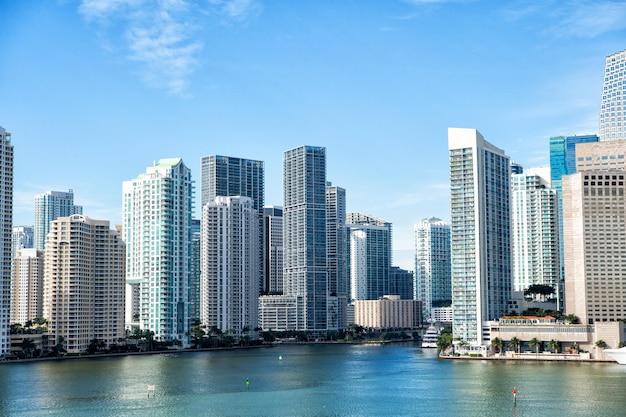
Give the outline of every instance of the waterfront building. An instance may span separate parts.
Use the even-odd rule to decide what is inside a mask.
[[[451,198],[451,252],[453,327],[453,337],[478,346],[489,342],[488,322],[502,316],[511,295],[511,269],[510,162],[504,151],[487,142],[476,129],[448,128]]]
[[[193,325],[200,322],[200,280],[201,272],[200,268],[201,250],[201,219],[192,219],[191,224],[192,243],[191,244],[191,259],[189,285],[190,323]]]
[[[295,296],[273,295],[268,295],[259,297],[259,327],[264,331],[284,331],[301,329],[303,326],[302,319],[298,313],[304,311],[303,298]]]
[[[415,225],[415,275],[414,298],[422,302],[424,319],[432,319],[432,307],[450,306],[452,299],[450,240],[450,225],[440,219],[433,217],[424,220]]]
[[[327,238],[328,291],[330,296],[337,298],[336,315],[337,319],[337,323],[329,323],[330,328],[344,329],[346,326],[346,317],[345,313],[349,294],[349,285],[347,245],[346,210],[346,190],[337,186],[333,186],[329,181],[326,188]],[[329,305],[329,318],[335,315],[331,312],[336,309]]]
[[[416,300],[403,300],[397,295],[386,295],[376,300],[357,300],[353,302],[354,308],[354,323],[365,328],[384,329],[415,329],[422,326],[421,306],[421,302]]]
[[[599,119],[599,133],[600,141],[617,141],[626,139],[626,50],[606,56],[605,67]]]
[[[451,306],[447,307],[432,307],[431,319],[435,322],[439,323],[452,324],[453,320],[453,311]]]
[[[50,229],[50,223],[59,217],[66,217],[75,214],[82,214],[82,206],[74,205],[74,197],[73,190],[70,189],[68,192],[54,191],[49,191],[35,196],[35,220],[33,228],[34,247],[39,250],[43,251],[45,246],[46,237]]]
[[[264,289],[265,293],[277,295],[283,293],[283,211],[281,206],[265,206],[263,209],[263,228],[264,244],[263,242],[264,276],[265,280]]]
[[[346,222],[348,230],[350,283],[350,300],[376,300],[383,296],[391,293],[389,277],[392,259],[392,224],[383,220],[363,213],[348,213]]]
[[[558,208],[557,191],[550,188],[550,168],[529,168],[525,173],[511,175],[512,211],[513,273],[513,291],[523,292],[533,285],[544,285],[552,287],[555,294],[547,298],[555,303],[553,310],[560,310],[556,302],[559,298],[559,286],[561,271],[560,262]]]
[[[327,306],[328,300],[326,214],[326,151],[325,147],[309,146],[301,146],[283,152],[283,234],[284,262],[283,291],[285,296],[302,297],[302,311],[297,314],[303,319],[298,321],[298,330],[325,332],[328,328]]]
[[[258,326],[258,242],[258,214],[253,205],[253,199],[246,197],[218,197],[204,205],[202,215],[201,250],[200,307],[201,322],[208,328],[216,327],[225,333],[230,332],[236,336],[244,337]]]
[[[11,274],[11,241],[13,206],[13,147],[11,143],[11,134],[0,126],[0,234],[3,245],[0,249],[0,338],[0,357],[9,353],[10,347],[10,322],[9,324],[11,299],[10,300]]]
[[[19,323],[23,325],[28,321],[31,321],[37,318],[43,318],[43,280],[44,276],[43,263],[43,253],[34,248],[26,248],[18,251],[17,256],[12,259],[11,278],[11,303],[10,324]]]
[[[580,172],[563,178],[563,202],[565,242],[565,313],[577,315],[583,324],[592,324],[597,322],[618,321],[626,317],[626,248],[624,244],[626,233],[626,218],[625,175],[623,170],[594,170]]]
[[[34,233],[33,226],[16,226],[12,228],[11,251],[11,259],[15,258],[19,250],[23,249],[32,248],[34,247]]]
[[[154,332],[154,339],[158,341],[181,343],[186,347],[189,343],[190,317],[190,303],[189,299],[191,264],[193,196],[194,189],[191,173],[180,158],[160,159],[136,178],[123,183],[123,238],[127,245],[126,270],[127,295],[126,320],[130,325]]]
[[[414,300],[414,275],[412,271],[405,270],[396,266],[391,266],[389,273],[389,294],[397,295],[404,300]]]
[[[48,321],[49,332],[55,336],[57,343],[63,336],[63,342],[68,353],[79,353],[85,351],[94,338],[109,345],[125,337],[124,321],[125,289],[125,245],[116,230],[110,229],[108,221],[91,219],[82,215],[73,215],[68,217],[60,217],[51,222],[44,257],[44,292],[43,315]]]

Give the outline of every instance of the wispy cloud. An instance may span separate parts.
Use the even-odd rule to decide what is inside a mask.
[[[120,49],[125,51],[126,58],[140,64],[139,74],[144,81],[152,87],[165,89],[175,95],[184,96],[188,95],[189,78],[200,65],[200,54],[205,45],[198,37],[199,30],[207,23],[200,20],[213,16],[219,16],[223,19],[233,21],[241,21],[258,12],[259,8],[255,0],[207,0],[203,2],[186,0],[82,0],[79,9],[80,14],[89,22],[96,24],[101,33],[103,47],[114,53]],[[121,30],[121,36],[116,37],[117,30]]]

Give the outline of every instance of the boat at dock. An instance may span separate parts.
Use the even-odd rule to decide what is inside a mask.
[[[440,335],[440,330],[432,324],[427,328],[427,329],[422,338],[422,348],[437,348],[437,341]]]
[[[615,349],[604,349],[603,352],[610,356],[612,358],[620,364],[622,365],[626,365],[626,347],[621,347],[623,348]]]

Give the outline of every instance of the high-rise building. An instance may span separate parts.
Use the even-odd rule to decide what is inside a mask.
[[[35,222],[33,227],[34,239],[34,247],[40,251],[44,251],[46,237],[50,229],[50,223],[59,217],[66,217],[75,214],[82,214],[82,206],[74,205],[74,197],[73,190],[70,189],[68,192],[52,191],[48,191],[42,194],[35,196]]]
[[[448,128],[451,198],[451,253],[453,324],[453,336],[471,344],[482,345],[488,342],[488,321],[497,319],[506,313],[511,294],[510,177],[510,162],[504,151],[487,142],[476,129]]]
[[[10,140],[11,134],[7,132],[4,128],[0,127],[0,233],[2,237],[1,241],[3,244],[0,250],[0,267],[2,268],[0,278],[0,357],[9,353],[10,328],[9,323],[10,314],[11,258],[11,244],[13,201],[13,147]]]
[[[216,197],[213,203],[209,202],[204,205],[202,215],[200,301],[201,323],[209,328],[214,326],[224,332],[231,331],[235,336],[245,337],[248,332],[258,327],[258,267],[258,215],[250,197]]]
[[[565,243],[565,313],[577,315],[583,324],[593,324],[597,322],[619,321],[626,317],[626,183],[624,170],[591,170],[577,173],[563,178],[563,203]]]
[[[617,141],[626,139],[626,50],[606,56],[602,95],[601,98],[599,133],[600,141]]]
[[[17,256],[13,258],[12,262],[11,293],[11,309],[10,322],[24,324],[28,321],[43,317],[43,280],[44,276],[43,263],[43,253],[33,248],[27,248],[18,250]]]
[[[274,206],[265,206],[263,209],[263,229],[264,241],[263,245],[264,271],[265,282],[264,287],[264,292],[275,295],[279,295],[283,293],[283,212],[282,207]]]
[[[346,190],[340,187],[334,186],[329,181],[326,189],[327,213],[327,254],[329,291],[331,295],[347,296],[349,284],[347,266],[347,240],[346,217]]]
[[[12,230],[12,244],[11,257],[12,259],[16,257],[19,250],[29,248],[33,248],[34,242],[34,231],[32,226],[15,226]]]
[[[398,295],[403,300],[414,300],[414,275],[412,271],[405,270],[397,266],[393,266],[390,268],[389,277],[390,287],[388,295]]]
[[[348,213],[346,217],[349,238],[349,253],[350,295],[351,301],[358,300],[375,300],[385,295],[389,295],[391,290],[389,276],[392,260],[392,224],[383,220],[363,213]]]
[[[192,235],[191,260],[189,286],[190,319],[191,326],[200,322],[200,277],[201,273],[200,269],[201,247],[201,219],[192,219]]]
[[[303,308],[298,314],[298,330],[317,331],[326,331],[328,327],[327,309],[328,299],[326,215],[326,151],[325,147],[301,146],[283,152],[283,232],[284,264],[283,289],[286,296],[302,297],[302,303],[297,304]]]
[[[547,298],[556,302],[559,298],[559,286],[561,271],[560,262],[558,208],[557,191],[550,188],[550,169],[546,167],[529,169],[524,174],[515,174],[511,176],[512,210],[513,262],[513,291],[523,292],[532,285],[544,285],[552,287],[555,295]],[[555,304],[555,311],[561,307]]]
[[[123,238],[127,245],[126,271],[127,275],[127,294],[126,321],[143,329],[154,332],[154,338],[158,341],[181,343],[186,347],[189,343],[190,315],[190,286],[192,238],[193,184],[191,173],[180,157],[160,160],[136,178],[123,183]]]
[[[116,230],[110,229],[108,221],[96,220],[80,215],[73,215],[69,217],[59,217],[51,223],[44,256],[44,298],[43,315],[47,319],[50,333],[54,334],[58,343],[62,335],[66,351],[72,353],[84,352],[94,338],[109,345],[125,337],[124,320],[125,254],[125,245]]]
[[[414,298],[422,302],[424,320],[432,319],[432,307],[450,306],[452,301],[451,280],[450,229],[450,225],[437,217],[424,219],[415,225],[415,245],[416,251],[415,256],[415,291]]]

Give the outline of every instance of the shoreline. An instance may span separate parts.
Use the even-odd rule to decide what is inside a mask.
[[[485,361],[483,360],[492,361],[511,361],[534,362],[550,362],[573,363],[591,363],[612,364],[619,365],[618,362],[612,359],[597,359],[575,358],[566,358],[561,355],[551,357],[547,355],[543,356],[540,354],[536,356],[520,357],[497,357],[493,356],[481,357],[440,355],[437,358],[447,360],[472,360]]]

